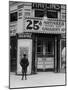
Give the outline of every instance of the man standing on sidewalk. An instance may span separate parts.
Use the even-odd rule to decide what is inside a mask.
[[[26,79],[27,68],[29,64],[28,59],[26,57],[26,53],[25,55],[24,53],[23,58],[21,58],[21,60],[20,64],[22,68],[22,81],[25,76],[25,81],[27,78]]]

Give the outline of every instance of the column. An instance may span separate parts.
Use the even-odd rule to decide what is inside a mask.
[[[37,60],[38,62],[37,57],[37,38],[36,36],[35,47],[35,74],[37,71]]]
[[[55,49],[54,47],[55,50],[54,51],[55,55],[54,60],[54,64],[55,72],[57,72],[57,38],[55,36],[55,45],[54,43],[55,47],[54,45]]]
[[[59,38],[57,45],[58,43],[57,47],[58,46],[57,50],[58,48],[57,53],[58,53],[57,56],[57,72],[60,72],[60,39]]]

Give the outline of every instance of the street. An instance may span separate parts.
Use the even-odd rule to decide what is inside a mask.
[[[29,75],[27,76],[27,80],[21,80],[22,76],[20,75],[16,75],[13,73],[11,73],[10,78],[10,88],[15,88],[28,87],[42,86],[46,86],[57,85],[65,85],[65,73],[61,73],[47,72],[38,72],[38,73],[33,75]]]

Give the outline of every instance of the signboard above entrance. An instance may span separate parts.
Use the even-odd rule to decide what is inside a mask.
[[[24,32],[42,32],[47,33],[45,32],[50,33],[65,33],[65,22],[63,21],[55,20],[57,21],[54,20],[50,20],[52,21],[48,20],[49,21],[40,19],[34,18],[25,18],[25,27]]]
[[[57,4],[49,4],[45,3],[47,4],[43,3],[32,3],[32,9],[40,9],[53,10],[60,11],[61,9],[61,5]]]
[[[19,33],[18,36],[18,38],[22,38],[25,39],[26,38],[30,39],[32,37],[31,33]]]

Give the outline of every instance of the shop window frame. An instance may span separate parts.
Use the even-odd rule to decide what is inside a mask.
[[[60,11],[52,10],[45,10],[39,9],[35,9],[34,12],[34,17],[41,18],[42,18],[46,15],[47,18],[50,19],[60,19],[61,12]],[[57,12],[57,17],[53,18],[54,17],[49,17],[47,16],[47,12],[50,12],[48,11],[53,12]],[[43,11],[44,15],[40,17],[41,16],[36,16],[35,13],[35,11],[39,10],[37,11]]]

